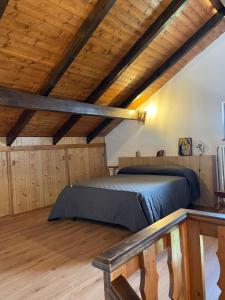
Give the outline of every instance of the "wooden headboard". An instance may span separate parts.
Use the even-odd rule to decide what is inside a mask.
[[[214,196],[214,192],[216,188],[216,155],[205,155],[201,156],[176,156],[154,157],[119,157],[119,166],[120,168],[128,166],[141,165],[159,165],[163,166],[168,165],[176,165],[185,167],[193,169],[197,174],[199,178],[200,185],[201,191],[201,198],[195,202],[195,205],[207,207],[211,207],[215,208],[217,204],[216,197]]]

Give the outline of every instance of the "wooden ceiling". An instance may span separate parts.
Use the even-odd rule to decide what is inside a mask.
[[[9,0],[0,22],[0,86],[39,94],[49,75],[61,61],[74,38],[98,4],[105,1],[89,0]],[[91,34],[80,48],[71,65],[67,68],[50,93],[51,97],[68,98],[80,101],[87,101],[88,98],[101,82],[115,67],[155,20],[168,8],[172,1],[166,0],[117,0],[110,3],[111,7],[105,8],[105,18],[102,14]],[[97,104],[118,106],[156,70],[164,63],[209,20],[218,12],[209,0],[189,0],[184,2],[181,8],[160,32],[125,70],[118,75],[114,81],[97,100]],[[192,59],[223,33],[225,32],[225,22],[222,18],[188,53],[181,57],[178,62],[161,75],[130,104],[131,108],[136,108],[145,101],[161,87]],[[71,115],[67,113],[45,112],[37,111],[18,135],[23,136],[54,136]],[[99,117],[82,116],[66,134],[68,136],[89,136],[104,119]],[[5,107],[0,107],[0,136],[7,136],[23,112],[23,110]],[[101,131],[99,135],[104,135],[117,125],[119,121],[113,121]]]

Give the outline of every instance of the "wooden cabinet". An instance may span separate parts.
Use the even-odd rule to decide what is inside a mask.
[[[74,148],[68,149],[69,165],[69,170],[70,182],[71,184],[75,183],[92,178],[94,178],[104,176],[108,173],[106,171],[105,148],[103,147],[91,147],[89,148]]]
[[[0,152],[0,217],[10,215],[10,201],[9,184],[9,180],[7,164],[7,157],[5,152]]]
[[[71,145],[63,147],[46,146],[46,148],[41,148],[34,147],[31,149],[13,149],[7,152],[0,152],[0,217],[7,215],[20,213],[52,205],[61,191],[66,185],[79,182],[87,179],[101,176],[106,174],[105,157],[105,150],[104,146],[87,146],[81,145],[80,147]]]
[[[42,159],[42,155],[41,151],[18,151],[9,153],[11,157],[10,164],[11,162],[12,182],[13,210],[14,213],[19,213],[31,210],[42,207],[44,207],[44,195],[43,176]]]
[[[66,165],[65,151],[64,149],[60,149],[58,150],[50,150],[42,151],[43,176],[44,192],[44,205],[47,206],[52,205],[55,201],[58,195],[65,186],[69,183],[68,178],[67,166]]]
[[[88,149],[89,157],[89,178],[95,178],[108,175],[107,174],[106,165],[105,148],[103,147],[93,147]]]
[[[88,148],[70,148],[69,150],[68,148],[69,166],[69,172],[70,182],[71,184],[79,182],[85,180],[89,179],[89,163],[88,152]]]

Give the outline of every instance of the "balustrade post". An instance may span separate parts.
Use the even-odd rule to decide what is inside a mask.
[[[225,300],[225,226],[219,226],[218,229],[218,250],[217,254],[220,265],[220,276],[218,281],[218,285],[221,290],[221,294],[220,295],[219,300]]]
[[[158,298],[158,276],[156,264],[156,244],[153,244],[153,245],[143,251],[140,255],[140,264],[141,272],[140,291],[142,296],[142,300],[157,300]]]
[[[170,276],[170,284],[169,297],[173,300],[179,300],[184,298],[182,298],[183,292],[183,288],[182,267],[182,257],[180,241],[180,236],[179,227],[175,228],[170,234],[169,244],[168,251],[168,265]]]
[[[203,238],[200,234],[200,230],[199,223],[198,221],[188,220],[187,221],[187,251],[189,267],[190,290],[190,299],[193,300],[205,300],[205,290],[204,277],[203,248]]]

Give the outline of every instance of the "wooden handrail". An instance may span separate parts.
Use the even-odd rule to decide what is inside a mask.
[[[136,299],[140,299],[126,280],[129,276],[139,269],[141,270],[140,285],[141,299],[146,300],[158,299],[158,277],[156,265],[156,246],[158,241],[164,239],[165,245],[164,249],[168,250],[168,265],[170,277],[170,286],[169,297],[172,299],[180,299],[181,295],[186,300],[198,299],[201,300],[205,299],[203,256],[202,235],[219,238],[218,258],[221,266],[221,273],[218,285],[221,290],[221,299],[225,299],[225,258],[225,215],[221,214],[183,209],[177,211],[153,224],[141,231],[129,237],[98,256],[93,261],[93,265],[104,272],[105,294],[105,299],[116,299],[125,300],[128,292]]]
[[[154,243],[164,235],[170,231],[173,227],[186,220],[187,216],[187,210],[181,209],[177,211],[153,224],[150,226],[137,233],[132,235],[129,237],[98,256],[92,262],[94,266],[104,271],[111,272],[128,261],[128,260],[147,248]]]

